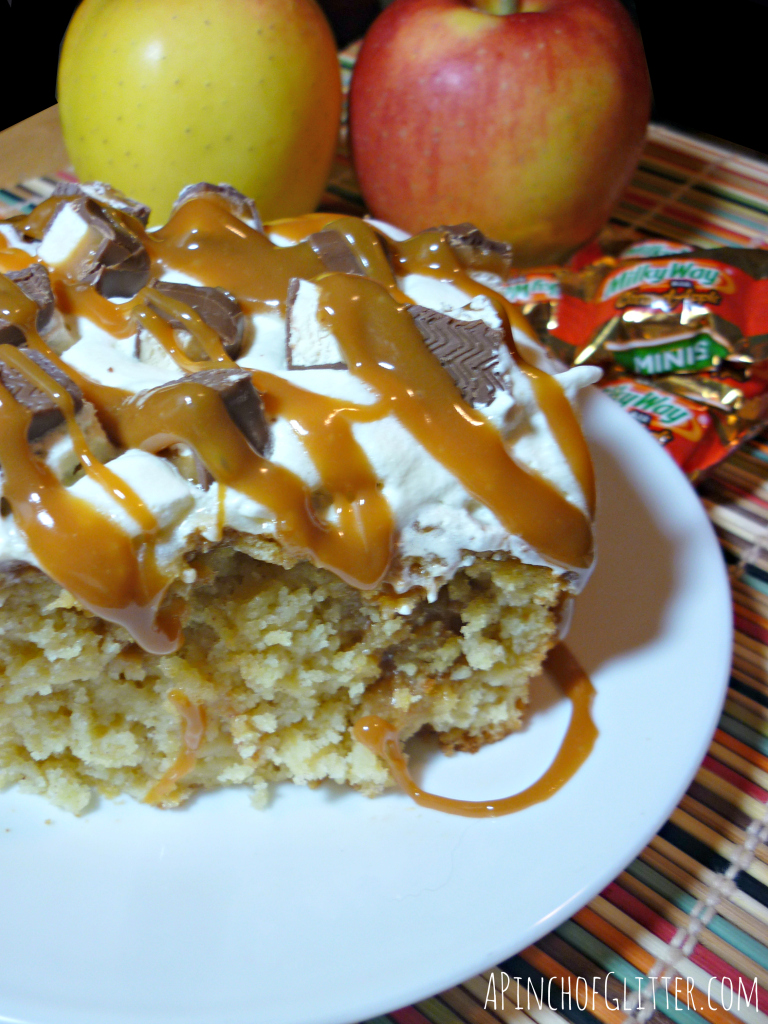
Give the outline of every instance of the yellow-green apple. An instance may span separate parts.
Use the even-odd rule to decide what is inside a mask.
[[[488,235],[514,243],[519,265],[561,260],[600,229],[637,163],[649,115],[650,88],[641,40],[619,0],[510,0],[396,0],[374,23],[365,39],[353,75],[350,100],[350,129],[354,164],[367,205],[375,215],[412,232],[439,224],[472,221]]]
[[[59,66],[58,95],[64,138],[75,169],[80,178],[105,180],[152,207],[154,223],[164,220],[180,187],[201,180],[230,183],[255,199],[265,219],[296,215],[313,210],[322,193],[333,156],[338,132],[341,97],[340,74],[332,32],[315,0],[84,0],[73,16],[64,39]]]

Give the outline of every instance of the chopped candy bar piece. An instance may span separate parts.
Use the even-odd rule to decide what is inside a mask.
[[[36,386],[27,375],[0,359],[0,382],[10,393],[15,400],[32,412],[32,418],[28,430],[29,441],[36,440],[62,422],[63,415],[54,400],[46,393]],[[43,355],[31,349],[24,348],[20,350],[59,385],[71,395],[76,412],[82,407],[83,397],[79,387],[64,373]]]
[[[50,325],[55,309],[55,303],[48,272],[42,264],[33,264],[22,270],[9,272],[6,276],[15,283],[20,290],[39,307],[36,322],[37,331],[42,332]]]
[[[258,231],[262,231],[263,227],[262,222],[254,201],[232,186],[227,184],[216,185],[205,182],[201,182],[185,187],[179,194],[172,209],[172,216],[186,201],[205,195],[216,195],[223,199],[233,214],[249,226]]]
[[[460,224],[448,226],[441,226],[439,230],[444,231],[450,245],[456,250],[459,257],[466,266],[486,270],[489,259],[495,261],[508,270],[512,268],[513,250],[510,244],[488,238],[479,228],[469,222],[465,222]]]
[[[184,383],[197,383],[213,389],[220,395],[230,417],[254,450],[263,455],[269,447],[270,435],[261,398],[258,391],[254,388],[251,375],[248,371],[237,368],[206,370],[191,374],[184,378]]]
[[[52,193],[54,197],[82,196],[93,199],[112,208],[135,218],[146,227],[151,212],[150,208],[144,204],[128,198],[123,193],[104,182],[90,182],[86,183],[66,182],[59,182]]]
[[[504,388],[504,383],[498,372],[499,348],[503,340],[502,332],[491,328],[483,320],[462,321],[422,306],[410,305],[406,307],[413,318],[427,346],[451,376],[465,400],[473,406],[488,406],[498,391]]]
[[[320,258],[326,268],[330,272],[341,272],[353,274],[364,274],[364,269],[356,253],[348,241],[340,232],[333,230],[324,230],[310,235],[307,240],[313,250]]]
[[[244,329],[244,319],[242,311],[236,299],[230,294],[222,289],[171,282],[159,281],[152,288],[160,294],[188,306],[213,330],[217,333],[227,354],[234,359],[240,354]],[[180,317],[172,316],[150,298],[149,303],[152,309],[169,322],[176,330],[190,330],[190,325]],[[193,358],[205,358],[205,352],[189,353]]]
[[[132,297],[149,281],[150,263],[148,254],[140,240],[126,229],[95,201],[89,198],[79,197],[70,202],[62,203],[48,224],[39,249],[39,257],[49,265],[61,270],[77,282],[94,286],[104,297]]]
[[[322,368],[333,369],[344,369],[347,365],[334,334],[318,319],[319,303],[319,290],[314,283],[301,279],[293,278],[288,290],[286,320],[287,360],[290,369]]]

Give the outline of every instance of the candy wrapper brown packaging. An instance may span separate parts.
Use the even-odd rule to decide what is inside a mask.
[[[697,478],[765,426],[768,419],[768,251],[731,248],[696,250],[664,240],[648,239],[623,248],[617,256],[595,245],[577,254],[568,266],[533,269],[507,280],[502,291],[508,300],[519,305],[544,344],[566,365],[594,364],[605,370],[600,386],[657,437],[692,480]]]

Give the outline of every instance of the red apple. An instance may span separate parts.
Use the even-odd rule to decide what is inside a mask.
[[[512,242],[520,266],[561,260],[601,228],[637,164],[649,115],[650,88],[641,40],[619,0],[518,0],[514,13],[488,13],[515,5],[512,0],[397,0],[373,24],[363,43],[353,75],[350,98],[350,128],[353,160],[365,201],[374,215],[413,232],[439,224],[472,221],[489,236]]]

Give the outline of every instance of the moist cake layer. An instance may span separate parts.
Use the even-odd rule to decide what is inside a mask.
[[[198,789],[248,784],[257,806],[267,802],[268,783],[285,780],[312,785],[326,779],[376,794],[389,783],[387,770],[368,750],[351,740],[350,726],[363,715],[378,714],[399,727],[404,738],[428,725],[446,749],[473,749],[518,727],[531,675],[536,673],[556,627],[563,586],[552,572],[507,558],[475,560],[441,588],[436,600],[415,599],[406,615],[399,595],[361,592],[327,571],[302,562],[290,568],[265,560],[279,553],[232,536],[229,542],[195,559],[196,582],[184,590],[188,605],[184,645],[172,655],[148,655],[117,626],[86,614],[42,572],[26,568],[0,589],[0,784],[18,783],[77,813],[89,807],[93,788],[110,797],[122,792],[163,805],[174,805]]]

